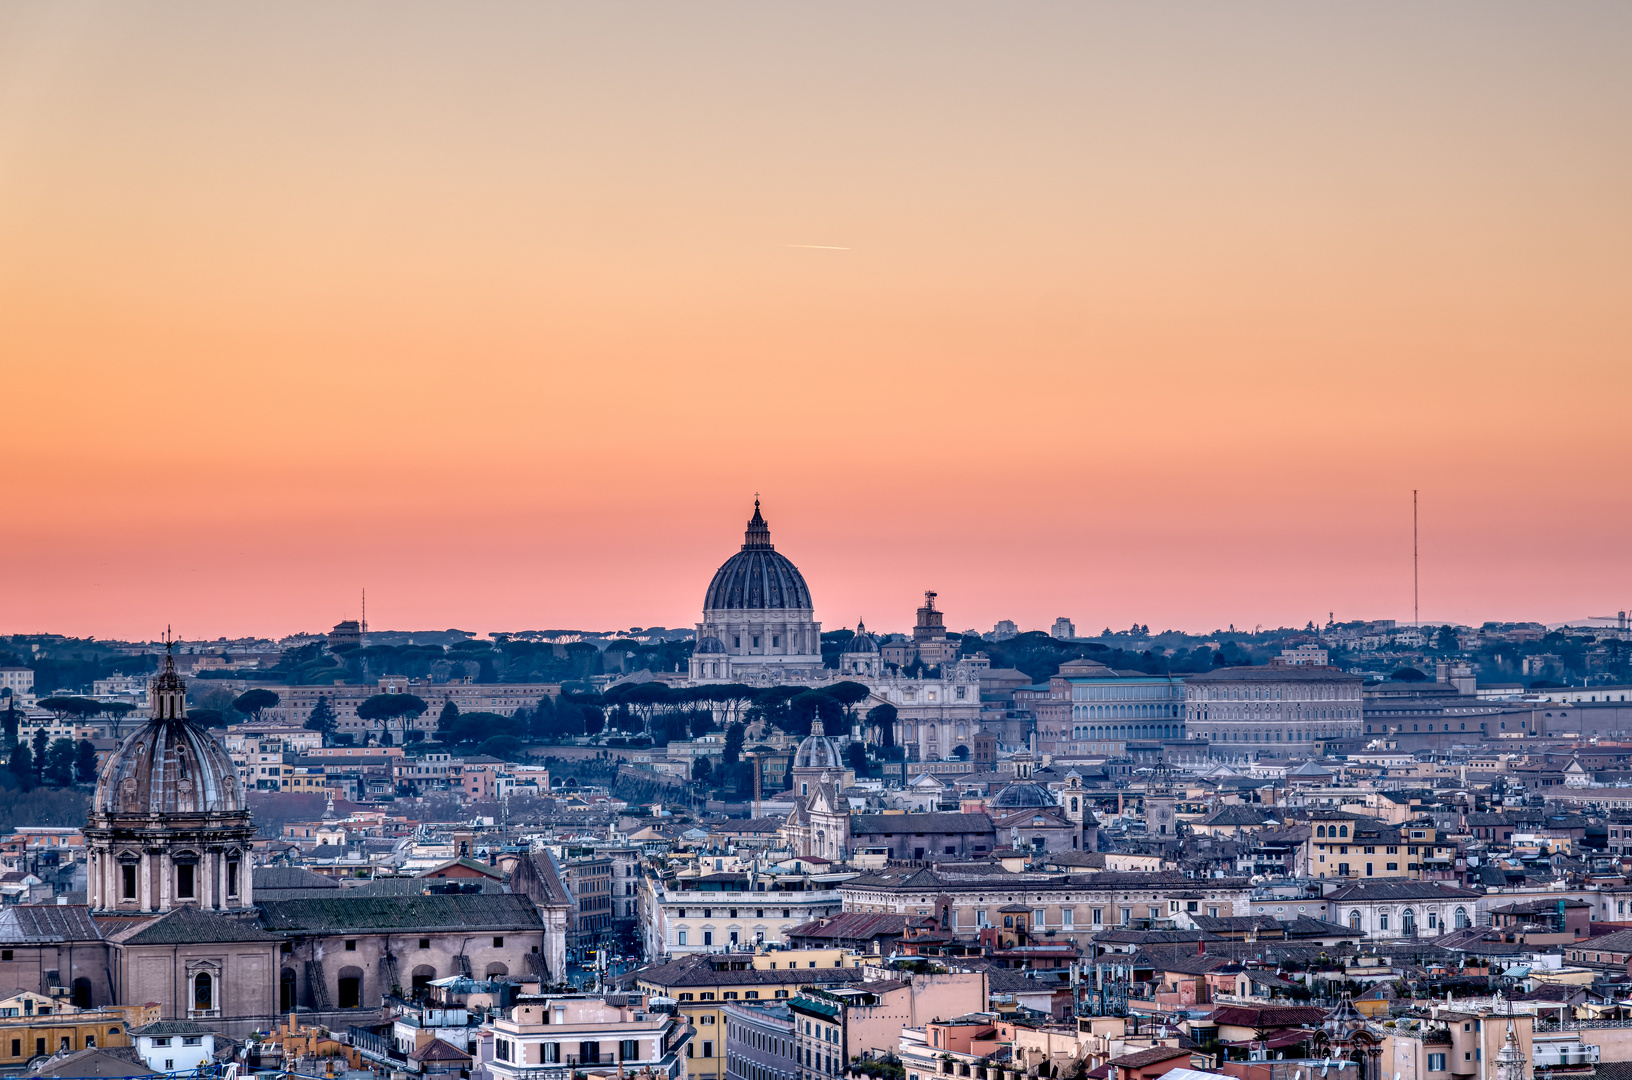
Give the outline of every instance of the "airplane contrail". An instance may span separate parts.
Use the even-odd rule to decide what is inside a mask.
[[[804,249],[831,250],[851,250],[851,247],[827,245],[803,244],[789,244],[785,247]]]

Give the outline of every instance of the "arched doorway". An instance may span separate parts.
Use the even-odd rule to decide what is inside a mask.
[[[338,974],[336,1006],[341,1009],[362,1007],[363,973],[361,969],[353,966],[340,969]]]
[[[414,968],[411,974],[411,993],[417,998],[423,995],[430,982],[437,977],[434,967],[427,965],[419,965]]]
[[[76,1008],[87,1009],[92,1007],[92,991],[90,979],[83,977],[73,979],[71,1002]]]
[[[502,963],[495,962],[487,965],[486,972],[486,977],[490,979],[504,977],[508,976],[508,969],[506,965]]]
[[[287,1013],[296,1009],[297,978],[294,970],[286,968],[280,972],[280,1011]]]
[[[215,987],[213,978],[209,972],[199,972],[194,978],[193,1009],[199,1012],[207,1012],[214,1009],[214,991]]]

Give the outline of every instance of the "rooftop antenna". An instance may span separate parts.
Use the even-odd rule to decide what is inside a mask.
[[[1418,490],[1413,488],[1413,626],[1420,625],[1418,551]]]

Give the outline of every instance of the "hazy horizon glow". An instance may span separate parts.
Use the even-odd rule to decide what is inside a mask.
[[[1632,386],[1632,10],[1619,4],[1137,5],[474,5],[293,3],[275,6],[17,3],[0,10],[0,357],[4,357],[7,577],[0,631],[205,638],[327,629],[368,593],[373,625],[476,630],[693,624],[710,574],[735,549],[758,490],[776,542],[808,576],[824,626],[908,627],[923,589],[938,589],[949,627],[1129,626],[1188,630],[1411,616],[1410,490],[1422,489],[1422,620],[1566,619],[1632,608],[1625,404]]]

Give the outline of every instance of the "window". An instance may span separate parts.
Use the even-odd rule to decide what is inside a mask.
[[[688,935],[686,930],[678,930],[676,936],[678,945],[683,946],[688,945]],[[682,998],[689,999],[691,995],[682,995]]]
[[[137,867],[133,865],[122,865],[123,884],[122,895],[124,900],[135,900],[137,896]]]
[[[344,941],[344,947],[345,951],[356,951],[356,939],[349,939]]]
[[[541,1044],[541,1055],[543,1063],[552,1064],[559,1064],[561,1059],[560,1050],[560,1043],[556,1042],[546,1042]]]
[[[230,860],[227,864],[227,896],[236,897],[239,892],[239,862]]]
[[[155,1047],[168,1047],[172,1044],[170,1037],[154,1038],[151,1044]]]
[[[637,1060],[640,1058],[638,1040],[630,1039],[620,1041],[620,1060],[624,1061]]]
[[[712,939],[713,937],[712,931],[705,930],[703,933],[703,946],[711,946],[713,943]]]
[[[195,977],[194,986],[194,1009],[199,1010],[210,1010],[214,1008],[213,1001],[213,981],[210,974],[202,972]]]
[[[12,961],[14,957],[13,950],[8,949],[6,950],[0,950],[0,961],[4,961],[8,962]]]
[[[182,1040],[182,1045],[196,1047],[201,1045],[202,1040],[202,1036],[185,1036]]]
[[[600,1041],[581,1041],[580,1045],[579,1060],[581,1064],[598,1064],[600,1060]]]
[[[1389,928],[1389,916],[1387,912],[1379,914],[1379,929],[1387,931]]]
[[[701,1057],[705,1058],[713,1058],[713,1041],[704,1040],[702,1044],[702,1048]],[[757,637],[756,642],[757,645]]]
[[[177,892],[178,898],[189,899],[194,896],[194,866],[187,864],[177,865]]]
[[[1447,1055],[1444,1053],[1431,1053],[1427,1055],[1428,1059],[1428,1070],[1431,1072],[1441,1072],[1446,1070],[1446,1059]]]
[[[418,949],[425,950],[430,948],[430,939],[426,938],[421,938],[418,942]]]
[[[501,936],[496,936],[492,939],[494,948],[502,948],[504,945],[504,938]]]

